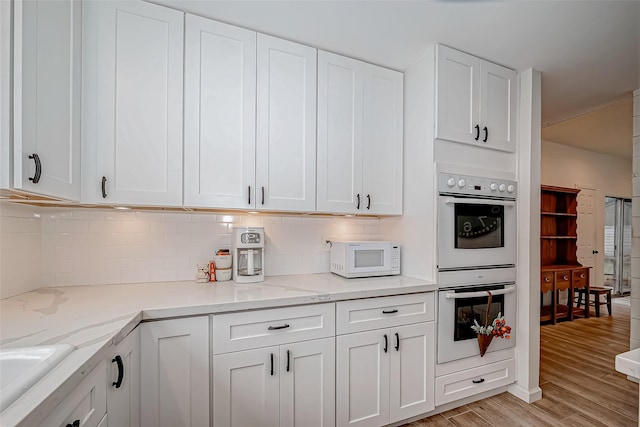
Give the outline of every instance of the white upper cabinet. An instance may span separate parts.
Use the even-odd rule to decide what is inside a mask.
[[[516,131],[517,72],[442,45],[437,45],[436,52],[437,71],[436,76],[436,138],[471,144],[506,151],[515,151]]]
[[[232,208],[253,207],[254,196],[249,200],[250,190],[255,184],[255,123],[256,91],[256,33],[251,31],[187,14],[185,33],[185,136],[184,205],[192,207],[209,207]]]
[[[316,143],[316,85],[317,53],[316,49],[258,33],[257,48],[257,128],[256,153],[256,200],[255,205],[257,209],[292,211],[315,211]]]
[[[88,104],[95,102],[95,131],[85,143],[96,144],[97,173],[93,176],[97,203],[163,206],[182,206],[183,42],[184,13],[142,1],[126,1],[118,2],[104,1],[90,6],[98,8],[96,45],[87,52],[97,52],[95,59],[96,63],[95,100],[87,96]],[[84,24],[88,31],[95,31],[91,21]]]
[[[402,158],[403,128],[403,74],[397,72],[338,55],[320,51],[318,55],[318,157],[317,210],[323,212],[373,214],[400,214],[402,210]]]
[[[80,1],[15,1],[14,6],[14,145],[13,188],[48,196],[76,201],[80,200],[80,134],[82,17]]]

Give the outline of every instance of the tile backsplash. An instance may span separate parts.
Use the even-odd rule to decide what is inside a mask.
[[[265,272],[266,276],[329,272],[329,253],[322,245],[323,238],[374,239],[380,237],[379,219],[246,214],[226,215],[207,213],[103,210],[99,209],[27,208],[32,216],[15,220],[16,209],[5,203],[6,213],[2,212],[2,249],[3,271],[0,289],[13,289],[28,278],[16,279],[16,270],[22,271],[28,265],[35,266],[28,276],[29,282],[34,282],[33,274],[40,276],[37,285],[28,290],[43,286],[52,286],[193,280],[196,264],[208,262],[214,251],[220,248],[231,248],[231,231],[234,226],[264,226],[266,235],[265,252]],[[19,254],[10,259],[20,264],[4,277],[5,251],[11,252],[17,249]],[[29,258],[25,255],[35,247],[37,254]],[[29,244],[20,243],[27,234]],[[33,220],[28,227],[23,222]]]

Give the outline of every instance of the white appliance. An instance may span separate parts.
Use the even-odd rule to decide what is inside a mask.
[[[438,271],[444,271],[478,267],[503,266],[514,266],[517,258],[517,213],[516,208],[517,182],[508,180],[440,172],[438,176],[438,214],[437,218],[438,240]]]
[[[233,259],[232,272],[233,280],[238,283],[251,283],[264,281],[264,227],[241,227],[233,229]]]
[[[510,348],[515,345],[515,339],[516,305],[517,301],[515,280],[516,276],[515,268],[488,269],[439,272],[437,339],[437,363],[440,364],[456,360],[480,355],[476,333],[471,328],[475,318],[481,326],[485,322],[488,299],[488,290],[492,295],[492,302],[490,312],[490,321],[494,320],[498,313],[502,313],[508,325],[512,327],[510,339],[502,338],[493,338],[487,352],[491,352]]]
[[[397,243],[386,241],[331,241],[331,272],[347,278],[355,278],[379,276],[394,275],[400,275],[400,248]]]

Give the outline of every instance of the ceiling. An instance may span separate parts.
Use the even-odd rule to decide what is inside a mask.
[[[151,0],[157,3],[341,54],[402,71],[406,69],[420,57],[430,43],[439,42],[517,70],[534,68],[542,72],[542,123],[545,127],[588,112],[621,99],[640,86],[640,1],[601,0],[597,1],[546,1],[540,0],[518,1],[450,1],[402,0],[372,1],[366,0],[344,1],[314,0],[281,1],[215,0]]]

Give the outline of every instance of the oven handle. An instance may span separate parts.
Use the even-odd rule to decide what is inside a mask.
[[[447,197],[445,200],[445,204],[461,204],[484,205],[492,205],[512,207],[516,205],[516,201],[502,200],[483,199],[471,198],[458,198]]]
[[[486,296],[488,291],[477,291],[475,292],[458,292],[460,293],[450,292],[444,294],[447,299],[452,299],[469,298]],[[493,290],[490,291],[492,295],[502,295],[514,292],[516,287],[509,287],[509,288]]]

